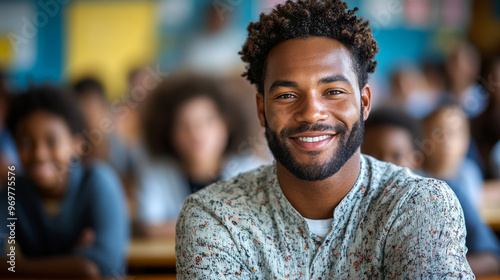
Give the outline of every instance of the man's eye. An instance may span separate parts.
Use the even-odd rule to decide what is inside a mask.
[[[279,95],[277,98],[281,99],[285,99],[292,98],[295,96],[291,94],[281,94],[283,95]]]
[[[332,91],[328,91],[327,94],[330,95],[337,95],[343,93],[341,91],[337,90],[330,90]]]

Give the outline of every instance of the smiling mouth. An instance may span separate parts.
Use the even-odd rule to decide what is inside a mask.
[[[333,138],[335,138],[336,134],[317,134],[315,135],[305,135],[293,137],[290,137],[290,138],[294,144],[302,150],[309,151],[315,151],[324,149],[327,144],[331,142]]]
[[[330,138],[334,135],[321,135],[323,136],[309,137],[291,137],[293,138],[303,142],[317,142],[322,141],[326,139]]]

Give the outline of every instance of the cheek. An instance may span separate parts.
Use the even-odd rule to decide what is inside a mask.
[[[72,156],[75,155],[75,151],[73,151],[73,149],[71,141],[66,141],[64,142],[59,144],[58,146],[51,149],[51,153],[54,161],[56,161],[64,165],[65,166],[70,164]]]
[[[218,153],[219,152],[225,148],[227,144],[228,138],[228,132],[226,127],[223,121],[219,120],[220,121],[216,121],[212,124],[206,128],[207,138],[211,140],[210,142],[210,146],[214,147],[214,152],[216,149]]]
[[[31,161],[31,152],[26,148],[19,148],[18,150],[21,163],[23,164],[21,165],[27,166]]]
[[[277,106],[275,107],[271,106],[267,106],[265,109],[265,118],[270,129],[278,133],[285,126],[287,126],[287,121],[292,120],[293,118],[293,112],[292,110],[288,108],[284,108],[284,106]]]
[[[183,151],[187,148],[184,147],[188,147],[192,141],[190,134],[189,134],[187,129],[183,129],[178,127],[173,129],[172,134],[172,143],[174,147],[173,148],[178,151]]]
[[[340,100],[329,106],[329,111],[332,116],[336,120],[343,122],[347,126],[348,130],[351,130],[356,122],[358,122],[360,118],[360,104],[355,102],[360,102],[357,99],[353,100],[349,100]]]

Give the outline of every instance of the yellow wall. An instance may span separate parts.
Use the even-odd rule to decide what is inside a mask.
[[[108,96],[112,99],[124,94],[127,89],[127,75],[131,68],[143,65],[152,62],[156,54],[157,39],[156,8],[155,3],[148,1],[114,1],[110,2],[100,1],[83,1],[71,3],[66,16],[67,28],[67,64],[66,73],[72,82],[86,75],[91,75],[102,80],[108,92]]]
[[[10,42],[7,34],[0,34],[0,67],[9,67],[13,60],[13,57],[14,51]]]

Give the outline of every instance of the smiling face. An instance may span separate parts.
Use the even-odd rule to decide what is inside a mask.
[[[16,139],[21,161],[26,173],[41,191],[45,193],[60,193],[63,182],[70,165],[72,156],[78,149],[79,142],[77,137],[73,136],[67,124],[63,118],[51,113],[43,111],[35,111],[23,119],[16,130]]]
[[[366,85],[359,91],[357,75],[349,50],[337,40],[320,37],[311,37],[306,39],[300,38],[287,40],[274,47],[268,55],[264,85],[265,93],[257,93],[257,107],[261,125],[266,127],[266,135],[271,151],[278,162],[299,179],[311,181],[323,180],[337,173],[359,148],[363,138],[364,121],[369,114],[371,97],[370,87]]]

